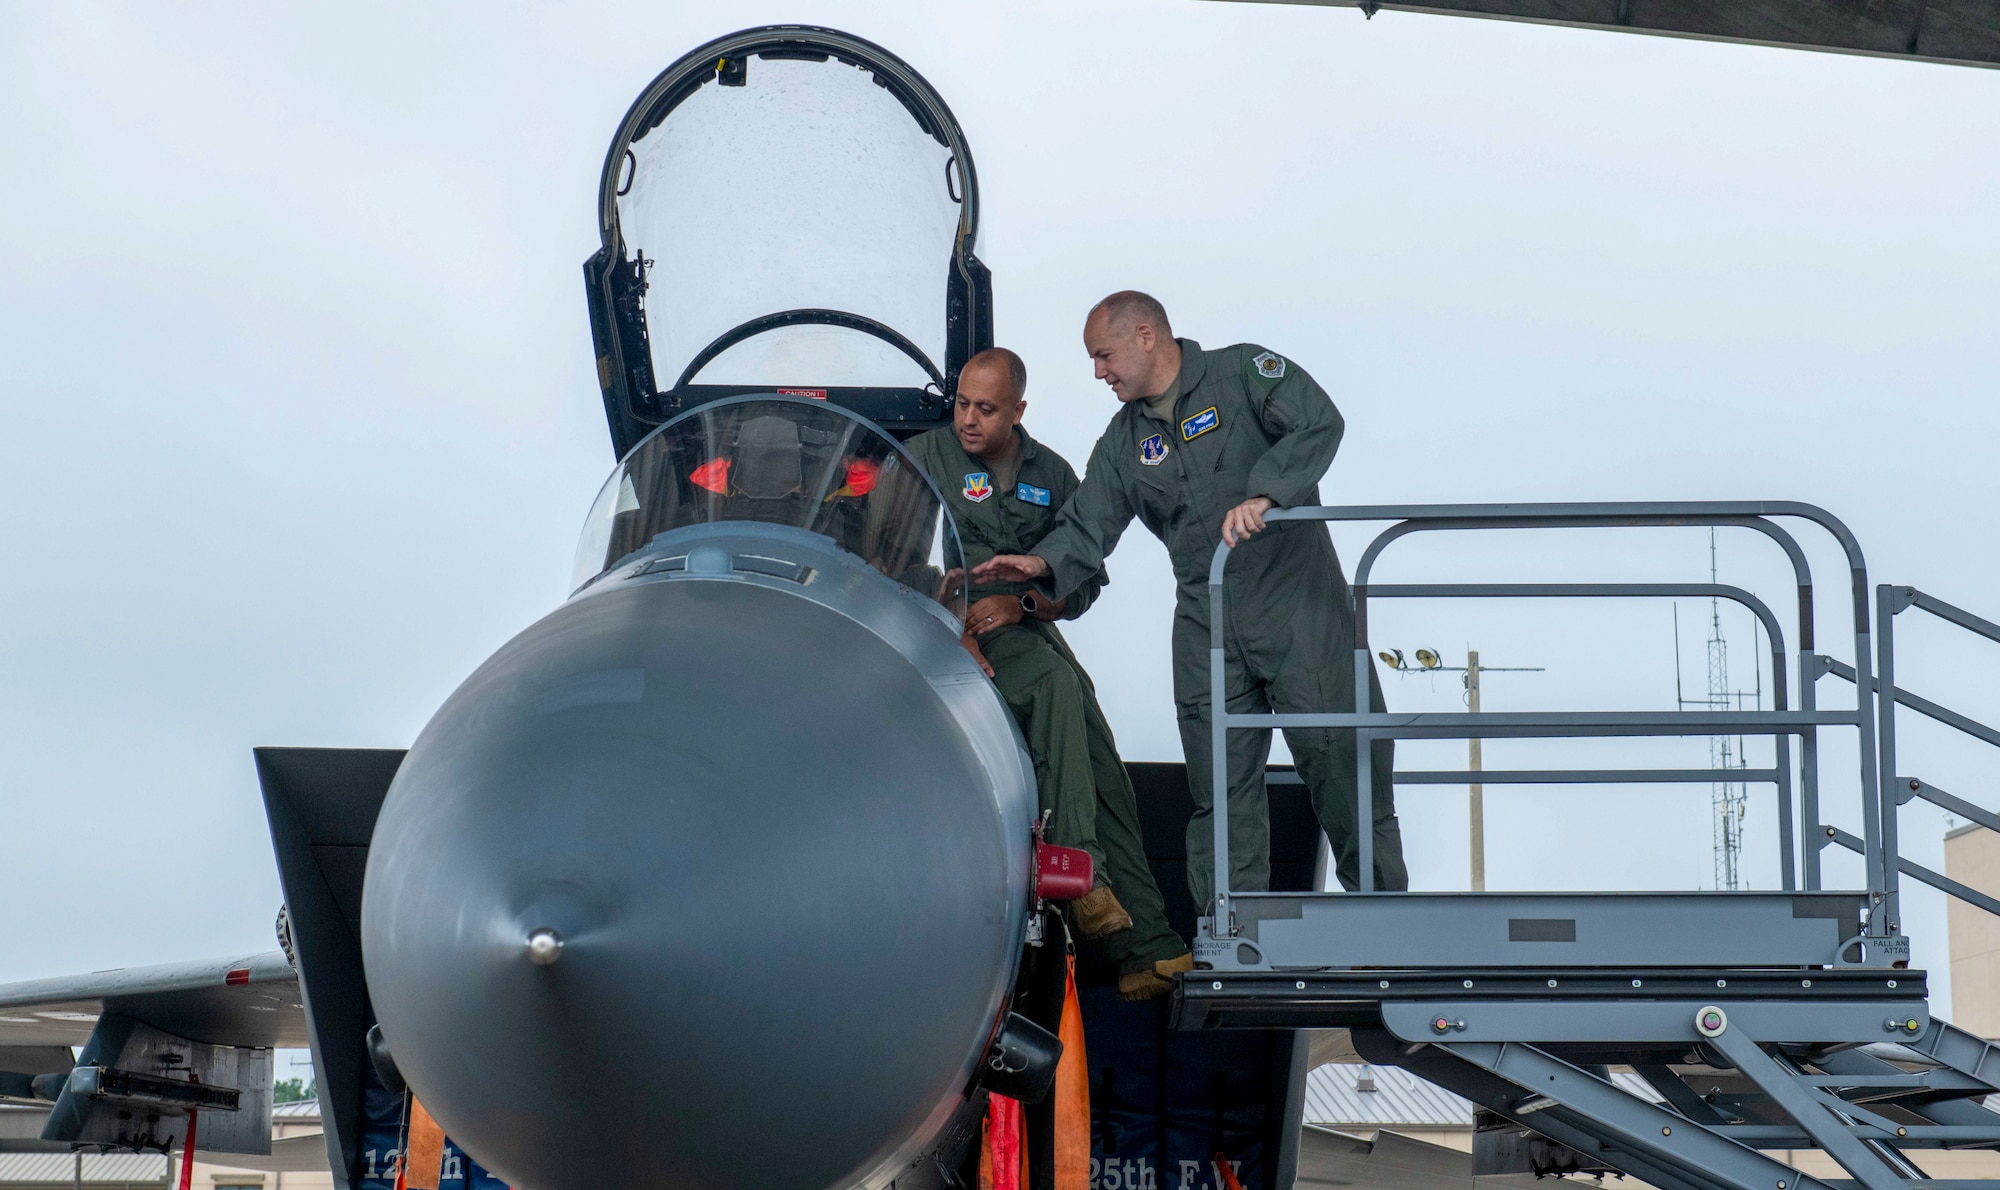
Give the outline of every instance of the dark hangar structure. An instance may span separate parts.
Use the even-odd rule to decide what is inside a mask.
[[[0,1146],[268,1154],[272,1047],[310,1044],[320,1080],[328,1155],[340,1190],[393,1190],[415,1095],[449,1131],[438,1168],[463,1189],[929,1190],[975,1183],[979,1118],[990,1093],[1040,1100],[1061,1002],[1062,929],[1039,884],[1032,767],[1003,704],[957,645],[961,556],[948,505],[898,443],[946,420],[958,366],[991,341],[996,279],[978,254],[979,195],[969,140],[931,83],[883,47],[831,29],[775,25],[721,37],[672,64],[634,101],[606,153],[586,298],[615,467],[585,521],[571,596],[471,675],[408,750],[263,748],[255,756],[286,900],[277,952],[0,986],[0,1097],[47,1107],[41,1137]],[[1778,695],[1771,710],[1415,714],[1333,706],[1308,716],[1216,716],[1214,758],[1229,731],[1328,725],[1391,738],[1759,737],[1770,760],[1750,769],[1577,768],[1479,773],[1482,784],[1755,785],[1775,811],[1779,888],[1759,892],[1333,893],[1296,776],[1266,773],[1273,813],[1305,847],[1275,856],[1272,890],[1231,890],[1223,860],[1211,905],[1186,900],[1184,766],[1132,764],[1154,873],[1201,964],[1166,1002],[1124,1004],[1087,946],[1078,953],[1099,1187],[1145,1190],[1284,1190],[1315,1177],[1298,1128],[1310,1035],[1456,1091],[1480,1107],[1472,1169],[1482,1174],[1627,1174],[1668,1190],[1916,1190],[1933,1150],[2000,1147],[2000,1049],[1935,1017],[1900,914],[1905,879],[1999,914],[2000,902],[1901,856],[1898,809],[1919,798],[1992,830],[2000,815],[1934,785],[1896,740],[1900,708],[1999,747],[2000,731],[1896,685],[1895,626],[1913,611],[1998,642],[2000,625],[1914,587],[1871,582],[1861,542],[1829,511],[1785,501],[1298,507],[1273,516],[1385,525],[1353,566],[1358,669],[1367,670],[1369,609],[1382,599],[1716,598],[1760,620]],[[1755,533],[1790,564],[1795,582],[1776,599],[1716,582],[1377,583],[1378,560],[1405,537],[1557,528],[1636,534],[1685,525]],[[1991,66],[2000,12],[1968,1],[1743,5],[1603,2],[1374,5]],[[1047,1110],[1030,1107],[1031,1187],[1052,1187]],[[1812,572],[1800,533],[1820,534],[1845,561],[1830,578]],[[1821,1180],[1779,1159],[1821,1151],[1847,1176]],[[1468,784],[1473,773],[1398,771],[1400,784]],[[1365,747],[1358,748],[1358,822],[1371,820]],[[1210,572],[1217,623],[1227,597],[1225,548]],[[1853,740],[1854,762],[1822,763],[1822,740]],[[1654,1090],[1635,1096],[1610,1077],[1614,1066]]]
[[[1488,18],[1603,31],[1635,33],[1795,49],[1805,49],[1955,65],[2000,67],[2000,15],[1988,0],[1678,0],[1442,0],[1421,4],[1356,0],[1244,0],[1360,9],[1369,18],[1382,11]]]

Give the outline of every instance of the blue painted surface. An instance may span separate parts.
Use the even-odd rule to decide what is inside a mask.
[[[369,1067],[367,1071],[366,1116],[361,1139],[359,1190],[394,1190],[397,1164],[407,1143],[404,1098],[387,1090]],[[477,1164],[447,1138],[443,1155],[439,1190],[510,1190],[507,1183]]]

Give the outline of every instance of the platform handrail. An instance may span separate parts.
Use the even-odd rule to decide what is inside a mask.
[[[1936,721],[2000,748],[2000,731],[1900,687],[1893,690],[1895,701]],[[1817,654],[1817,660],[1822,673],[1839,677],[1851,683],[1855,681],[1854,668],[1832,657]],[[1877,679],[1870,686],[1879,696],[1882,684]]]
[[[1815,728],[1826,725],[1855,726],[1861,739],[1859,772],[1869,864],[1871,905],[1883,902],[1882,814],[1870,689],[1858,684],[1854,711],[1819,711],[1804,666],[1813,640],[1811,577],[1804,553],[1788,532],[1764,518],[1779,516],[1805,519],[1820,526],[1841,545],[1850,569],[1857,666],[1866,672],[1872,657],[1866,566],[1858,542],[1844,524],[1821,508],[1798,502],[1728,502],[1703,501],[1460,505],[1370,505],[1305,507],[1268,511],[1268,521],[1395,521],[1372,541],[1356,568],[1354,585],[1355,709],[1349,712],[1230,715],[1224,691],[1224,574],[1231,547],[1218,542],[1210,567],[1210,674],[1215,899],[1209,907],[1212,937],[1233,934],[1229,886],[1228,731],[1291,727],[1346,727],[1357,730],[1357,845],[1360,892],[1374,893],[1372,743],[1375,738],[1417,738],[1715,734],[1715,729],[1774,736],[1800,735],[1808,773],[1816,767]],[[1776,540],[1793,562],[1800,597],[1801,709],[1763,712],[1585,712],[1506,714],[1388,714],[1368,711],[1372,661],[1366,636],[1368,579],[1375,561],[1392,541],[1425,530],[1719,525],[1750,527]],[[1610,594],[1616,587],[1669,587],[1687,584],[1398,584],[1389,589],[1395,596],[1500,594],[1526,586],[1546,595]],[[1816,780],[1802,782],[1808,824],[1818,825]],[[1817,847],[1807,847],[1807,888],[1818,888]],[[1870,915],[1869,932],[1886,930],[1880,913]]]
[[[1784,551],[1793,568],[1799,597],[1800,648],[1810,648],[1815,635],[1810,566],[1794,535],[1756,514],[1704,517],[1680,513],[1579,515],[1569,511],[1549,516],[1524,515],[1517,510],[1541,507],[1575,509],[1576,505],[1494,505],[1458,507],[1509,510],[1506,514],[1442,517],[1435,521],[1407,518],[1383,530],[1364,551],[1356,566],[1353,586],[1369,589],[1374,564],[1385,549],[1399,539],[1419,532],[1477,528],[1491,529],[1713,526],[1746,528],[1763,533]],[[1357,609],[1358,624],[1365,627],[1365,609]],[[1279,513],[1268,513],[1267,520]]]
[[[1914,607],[1985,639],[2000,644],[2000,625],[1909,585],[1883,584],[1876,588],[1877,675],[1867,683],[1876,696],[1880,761],[1883,785],[1882,834],[1886,856],[1894,860],[1884,877],[1891,920],[1900,915],[1898,877],[1906,874],[1987,912],[2000,915],[2000,901],[1959,882],[1901,859],[1897,852],[1900,806],[1915,797],[1930,801],[1987,829],[2000,829],[2000,817],[1915,778],[1900,774],[1897,755],[1895,707],[1902,705],[1982,742],[2000,747],[2000,731],[1966,715],[1896,687],[1894,676],[1895,617]],[[1848,679],[1860,689],[1865,678],[1836,663],[1826,664],[1826,670]]]
[[[1417,532],[1469,528],[1588,528],[1630,526],[1666,527],[1699,524],[1752,529],[1767,536],[1784,551],[1793,568],[1796,586],[1801,674],[1815,646],[1813,587],[1808,560],[1793,534],[1759,514],[1708,515],[1687,510],[1711,508],[1715,505],[1683,502],[1674,504],[1620,505],[1612,512],[1579,513],[1577,509],[1610,507],[1574,505],[1497,505],[1463,506],[1453,511],[1480,510],[1477,515],[1422,521],[1408,519],[1383,530],[1364,551],[1355,570],[1356,638],[1366,639],[1367,599],[1375,590],[1369,581],[1375,561],[1390,543]],[[1866,580],[1859,547],[1846,527],[1824,511],[1808,505],[1787,505],[1782,515],[1798,514],[1828,524],[1828,531],[1842,543],[1856,580],[1852,592],[1858,625],[1866,622]],[[1806,826],[1801,835],[1810,838],[1819,819],[1817,732],[1808,731],[1800,735],[1799,812]],[[1800,862],[1802,885],[1809,890],[1821,888],[1820,850],[1805,845]],[[1800,684],[1801,707],[1812,710],[1816,704],[1816,689],[1802,680]],[[1864,828],[1872,840],[1877,832],[1872,824]],[[1645,515],[1635,515],[1633,509],[1647,508]]]
[[[1775,768],[1732,768],[1728,769],[1573,769],[1547,770],[1398,770],[1395,774],[1395,783],[1414,785],[1519,784],[1545,785],[1566,784],[1707,784],[1724,783],[1775,784],[1782,779],[1781,771]]]
[[[1785,635],[1782,626],[1768,605],[1751,591],[1728,584],[1696,583],[1422,583],[1418,584],[1372,584],[1368,588],[1370,598],[1588,598],[1718,597],[1738,603],[1758,618],[1772,644],[1774,664],[1783,665]],[[1781,682],[1775,689],[1776,699],[1786,698],[1785,686]]]
[[[1964,884],[1898,855],[1897,860],[1900,873],[1907,875],[1989,913],[2000,915],[2000,901]],[[1823,828],[1829,843],[1838,845],[1860,854],[1863,850],[1862,843],[1850,833],[1828,824]]]
[[[1899,806],[1913,799],[1926,800],[1987,829],[2000,832],[2000,815],[1950,794],[1919,778],[1896,778],[1889,782],[1896,794],[1895,800]]]
[[[1375,584],[1366,588],[1371,598],[1614,598],[1707,597],[1731,600],[1749,610],[1763,626],[1768,640],[1774,676],[1774,710],[1788,710],[1788,679],[1783,628],[1767,604],[1752,592],[1733,585],[1712,583],[1625,583]],[[1773,765],[1752,778],[1746,768],[1738,776],[1715,775],[1714,782],[1770,783],[1776,786],[1781,887],[1789,891],[1798,885],[1789,736],[1773,735],[1776,752]],[[1801,747],[1805,753],[1803,782],[1817,789],[1816,751]],[[1459,784],[1529,783],[1519,779],[1490,781],[1469,772]],[[1639,783],[1633,778],[1614,776],[1604,783]],[[1397,783],[1416,783],[1397,776]],[[1790,535],[1779,531],[1779,536],[1789,542]],[[1643,770],[1604,770],[1610,773]],[[1810,583],[1803,588],[1810,599]]]
[[[1697,525],[1741,527],[1761,532],[1782,548],[1793,565],[1798,598],[1800,673],[1815,646],[1814,605],[1809,563],[1793,535],[1765,517],[1793,515],[1820,525],[1841,544],[1850,566],[1852,619],[1856,629],[1856,661],[1866,667],[1871,652],[1865,641],[1869,612],[1865,562],[1857,540],[1844,523],[1816,506],[1795,502],[1646,502],[1642,503],[1431,506],[1441,515],[1420,520],[1412,518],[1383,530],[1365,550],[1355,568],[1356,636],[1365,640],[1369,579],[1375,561],[1391,542],[1417,532],[1469,528],[1568,528]],[[1801,735],[1800,814],[1809,829],[1820,820],[1816,732]],[[1872,780],[1863,790],[1865,834],[1871,845],[1870,871],[1879,872],[1879,790]],[[1803,847],[1801,878],[1806,890],[1822,887],[1819,848]],[[1811,710],[1816,704],[1816,688],[1801,680],[1800,706]],[[1863,751],[1873,753],[1873,728],[1862,731]],[[1396,506],[1377,506],[1386,513]]]

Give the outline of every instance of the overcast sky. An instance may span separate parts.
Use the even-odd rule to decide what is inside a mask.
[[[1163,298],[1179,331],[1213,346],[1249,339],[1285,353],[1335,394],[1350,432],[1322,491],[1329,502],[1771,498],[1824,504],[1860,535],[1872,572],[1996,615],[1994,442],[2000,425],[2000,73],[1404,14],[1220,3],[864,4],[731,2],[582,6],[0,4],[0,788],[10,908],[0,929],[0,980],[267,948],[279,896],[249,750],[255,745],[404,746],[472,667],[563,597],[577,526],[611,464],[581,296],[601,157],[624,108],[660,68],[707,38],[765,20],[828,23],[879,41],[920,69],[951,103],[977,154],[999,335],[1030,363],[1030,428],[1079,464],[1114,406],[1081,352],[1081,314],[1107,290],[1137,285]],[[1486,709],[1672,707],[1673,615],[1667,603],[1496,608],[1413,603],[1377,613],[1375,643],[1547,670],[1488,679]],[[1712,888],[1708,788],[1488,792],[1491,884],[1511,888]],[[1135,529],[1116,555],[1108,594],[1073,632],[1128,758],[1178,760],[1165,647],[1171,591],[1163,550]],[[1419,538],[1386,556],[1378,579],[1706,579],[1708,538],[1698,531]],[[1997,720],[1992,647],[1912,627],[1903,647],[1906,685]],[[1465,888],[1465,791],[1411,787],[1400,797],[1416,886]],[[1487,746],[1487,765],[1705,764],[1707,740],[1662,744]],[[1904,769],[1993,805],[1994,756],[1910,726]],[[1761,592],[1794,632],[1789,574],[1771,546],[1740,530],[1720,535],[1720,576]],[[1801,526],[1819,578],[1820,648],[1851,659],[1842,558]],[[1776,882],[1771,797],[1753,790],[1746,869],[1757,888]],[[1856,831],[1851,738],[1826,745],[1828,814]],[[1449,710],[1460,697],[1451,678],[1389,678],[1391,706]],[[1943,915],[1936,897],[1910,897],[1919,963],[1944,966]],[[1916,805],[1903,816],[1908,855],[1941,867],[1943,816]],[[1707,605],[1682,602],[1682,667],[1702,686]],[[1726,612],[1737,687],[1756,681],[1747,619]],[[1406,768],[1459,765],[1455,743],[1405,748]],[[1350,565],[1366,533],[1337,534]]]

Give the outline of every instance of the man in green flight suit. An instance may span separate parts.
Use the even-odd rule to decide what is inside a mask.
[[[1093,448],[1085,478],[1042,543],[1023,554],[997,556],[972,572],[976,581],[1048,579],[1055,594],[1068,593],[1097,573],[1134,516],[1167,546],[1179,589],[1171,646],[1177,714],[1196,812],[1188,829],[1189,882],[1197,906],[1212,907],[1214,875],[1208,567],[1218,542],[1230,542],[1223,631],[1226,705],[1228,713],[1351,711],[1354,707],[1353,602],[1328,532],[1320,522],[1264,522],[1269,509],[1319,504],[1317,485],[1340,444],[1345,423],[1325,391],[1294,363],[1253,344],[1206,350],[1193,340],[1173,338],[1164,308],[1149,295],[1125,290],[1103,299],[1088,315],[1083,336],[1098,375],[1124,404]],[[1285,729],[1286,740],[1337,858],[1337,876],[1350,891],[1358,886],[1355,732],[1348,729]],[[1269,813],[1263,781],[1270,745],[1269,731],[1237,731],[1228,736],[1230,883],[1238,891],[1269,888]],[[1409,886],[1392,794],[1393,743],[1379,739],[1371,750],[1375,888],[1401,891]],[[1383,711],[1382,693],[1370,667],[1370,706]]]
[[[1021,728],[1035,766],[1042,808],[1052,812],[1048,841],[1089,851],[1102,884],[1070,906],[1079,934],[1100,941],[1120,972],[1119,989],[1127,999],[1149,999],[1170,990],[1172,974],[1192,968],[1188,945],[1168,925],[1161,895],[1146,863],[1134,792],[1088,678],[1053,622],[1082,615],[1108,579],[1101,565],[1058,599],[1024,581],[973,582],[963,643],[998,686]],[[1001,553],[1017,553],[1038,544],[1079,482],[1067,462],[1020,427],[1027,372],[1016,353],[997,347],[974,356],[960,371],[952,427],[922,434],[906,445],[941,491],[959,527],[968,567]]]

